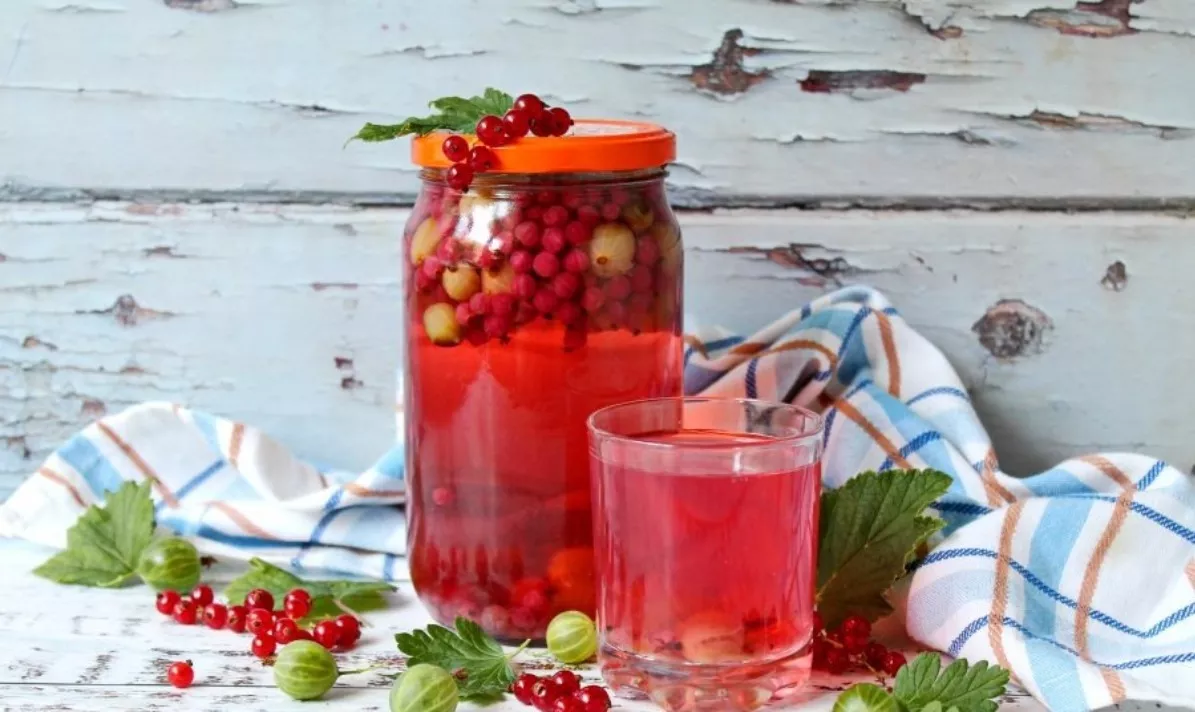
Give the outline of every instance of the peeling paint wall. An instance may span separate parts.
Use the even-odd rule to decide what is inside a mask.
[[[177,400],[255,422],[320,462],[362,467],[391,440],[396,334],[395,238],[418,182],[402,145],[343,145],[364,121],[392,121],[447,91],[532,88],[584,114],[629,116],[663,123],[678,131],[681,152],[668,183],[686,225],[690,251],[689,310],[702,319],[752,328],[778,315],[760,305],[796,305],[831,288],[863,281],[877,286],[952,357],[995,437],[1003,465],[1021,473],[1096,447],[1149,450],[1188,468],[1195,460],[1186,438],[1195,388],[1162,380],[1193,347],[1191,318],[1173,305],[1189,303],[1190,214],[1195,204],[1195,3],[1184,0],[516,0],[414,2],[332,3],[316,0],[9,0],[0,4],[0,497],[50,448],[94,417],[149,398]],[[343,426],[332,432],[316,427],[313,412],[332,416]]]

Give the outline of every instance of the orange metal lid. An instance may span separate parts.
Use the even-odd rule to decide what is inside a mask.
[[[499,164],[498,173],[546,173],[628,171],[662,167],[676,159],[675,134],[659,126],[641,122],[600,119],[576,119],[568,134],[561,137],[537,137],[530,134],[506,146],[494,148]],[[426,168],[448,168],[453,164],[442,154],[442,144],[447,133],[434,132],[412,140],[411,154],[413,163]],[[478,143],[474,135],[465,135],[471,146]]]

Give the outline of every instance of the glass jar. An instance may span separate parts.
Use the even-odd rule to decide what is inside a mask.
[[[569,609],[595,615],[593,540],[586,418],[598,408],[631,400],[682,395],[682,248],[679,228],[664,194],[665,165],[675,158],[674,136],[655,126],[625,122],[578,120],[569,136],[554,138],[529,137],[497,150],[499,171],[477,175],[466,194],[446,187],[440,135],[416,138],[411,153],[423,170],[423,187],[406,229],[402,253],[406,303],[404,391],[409,523],[408,548],[412,579],[420,598],[439,622],[449,624],[458,616],[469,618],[503,641],[540,640],[553,615]]]

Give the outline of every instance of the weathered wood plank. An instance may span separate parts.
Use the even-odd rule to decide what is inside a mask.
[[[172,399],[257,424],[308,458],[348,468],[364,468],[393,441],[392,407],[400,334],[397,241],[405,210],[324,206],[102,204],[86,206],[0,204],[0,496],[9,491],[46,453],[95,416],[148,399]],[[1195,386],[1171,375],[1182,371],[1193,346],[1185,304],[1192,303],[1190,219],[1157,214],[1041,214],[1037,213],[738,211],[683,215],[688,245],[688,311],[699,319],[749,331],[839,284],[869,283],[887,292],[907,317],[945,350],[962,374],[995,439],[1003,465],[1027,473],[1067,456],[1095,450],[1128,449],[1153,453],[1187,469],[1195,460],[1184,425]]]
[[[680,163],[671,178],[679,200],[692,204],[858,201],[942,203],[1008,198],[1019,201],[1195,198],[1195,80],[1187,68],[1195,46],[1195,5],[1179,0],[1076,2],[1072,0],[880,0],[846,4],[832,0],[492,0],[482,12],[469,0],[432,3],[232,2],[228,0],[11,0],[0,5],[0,156],[0,199],[207,191],[231,197],[270,194],[309,201],[333,194],[397,200],[415,187],[404,146],[341,146],[364,120],[385,120],[421,109],[429,97],[496,84],[537,90],[586,114],[636,116],[665,123],[680,134]]]
[[[331,709],[386,710],[387,671],[398,671],[402,664],[393,642],[393,633],[427,625],[430,620],[414,598],[408,583],[402,585],[390,608],[369,614],[362,641],[353,652],[338,656],[342,670],[381,665],[382,670],[342,678],[323,702],[293,703],[273,688],[270,670],[247,653],[249,637],[197,627],[183,628],[155,614],[150,593],[144,586],[115,591],[56,586],[27,573],[49,552],[19,543],[0,541],[0,564],[11,573],[13,592],[4,594],[9,602],[0,618],[0,633],[8,643],[0,648],[0,699],[5,710],[170,710],[216,712],[227,710],[268,710],[272,712]],[[831,709],[836,692],[856,678],[817,678],[801,710],[821,712]],[[173,660],[192,659],[196,672],[195,687],[179,692],[165,685],[164,671]],[[1003,709],[1028,711],[1042,708],[1018,690],[1006,696]],[[528,669],[554,669],[543,651],[532,651],[519,658]],[[240,570],[234,566],[217,565],[205,578],[219,587]],[[646,703],[620,702],[619,708],[639,712],[655,709]],[[491,710],[509,712],[525,709],[510,699]],[[591,666],[581,671],[584,678],[598,683],[598,672]]]

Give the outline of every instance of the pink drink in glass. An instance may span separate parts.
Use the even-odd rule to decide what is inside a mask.
[[[668,709],[751,709],[792,696],[810,676],[820,485],[821,418],[794,406],[747,401],[700,399],[661,399],[614,406],[599,412],[590,420],[594,497],[596,566],[599,583],[598,608],[603,674],[617,693],[649,697]]]

